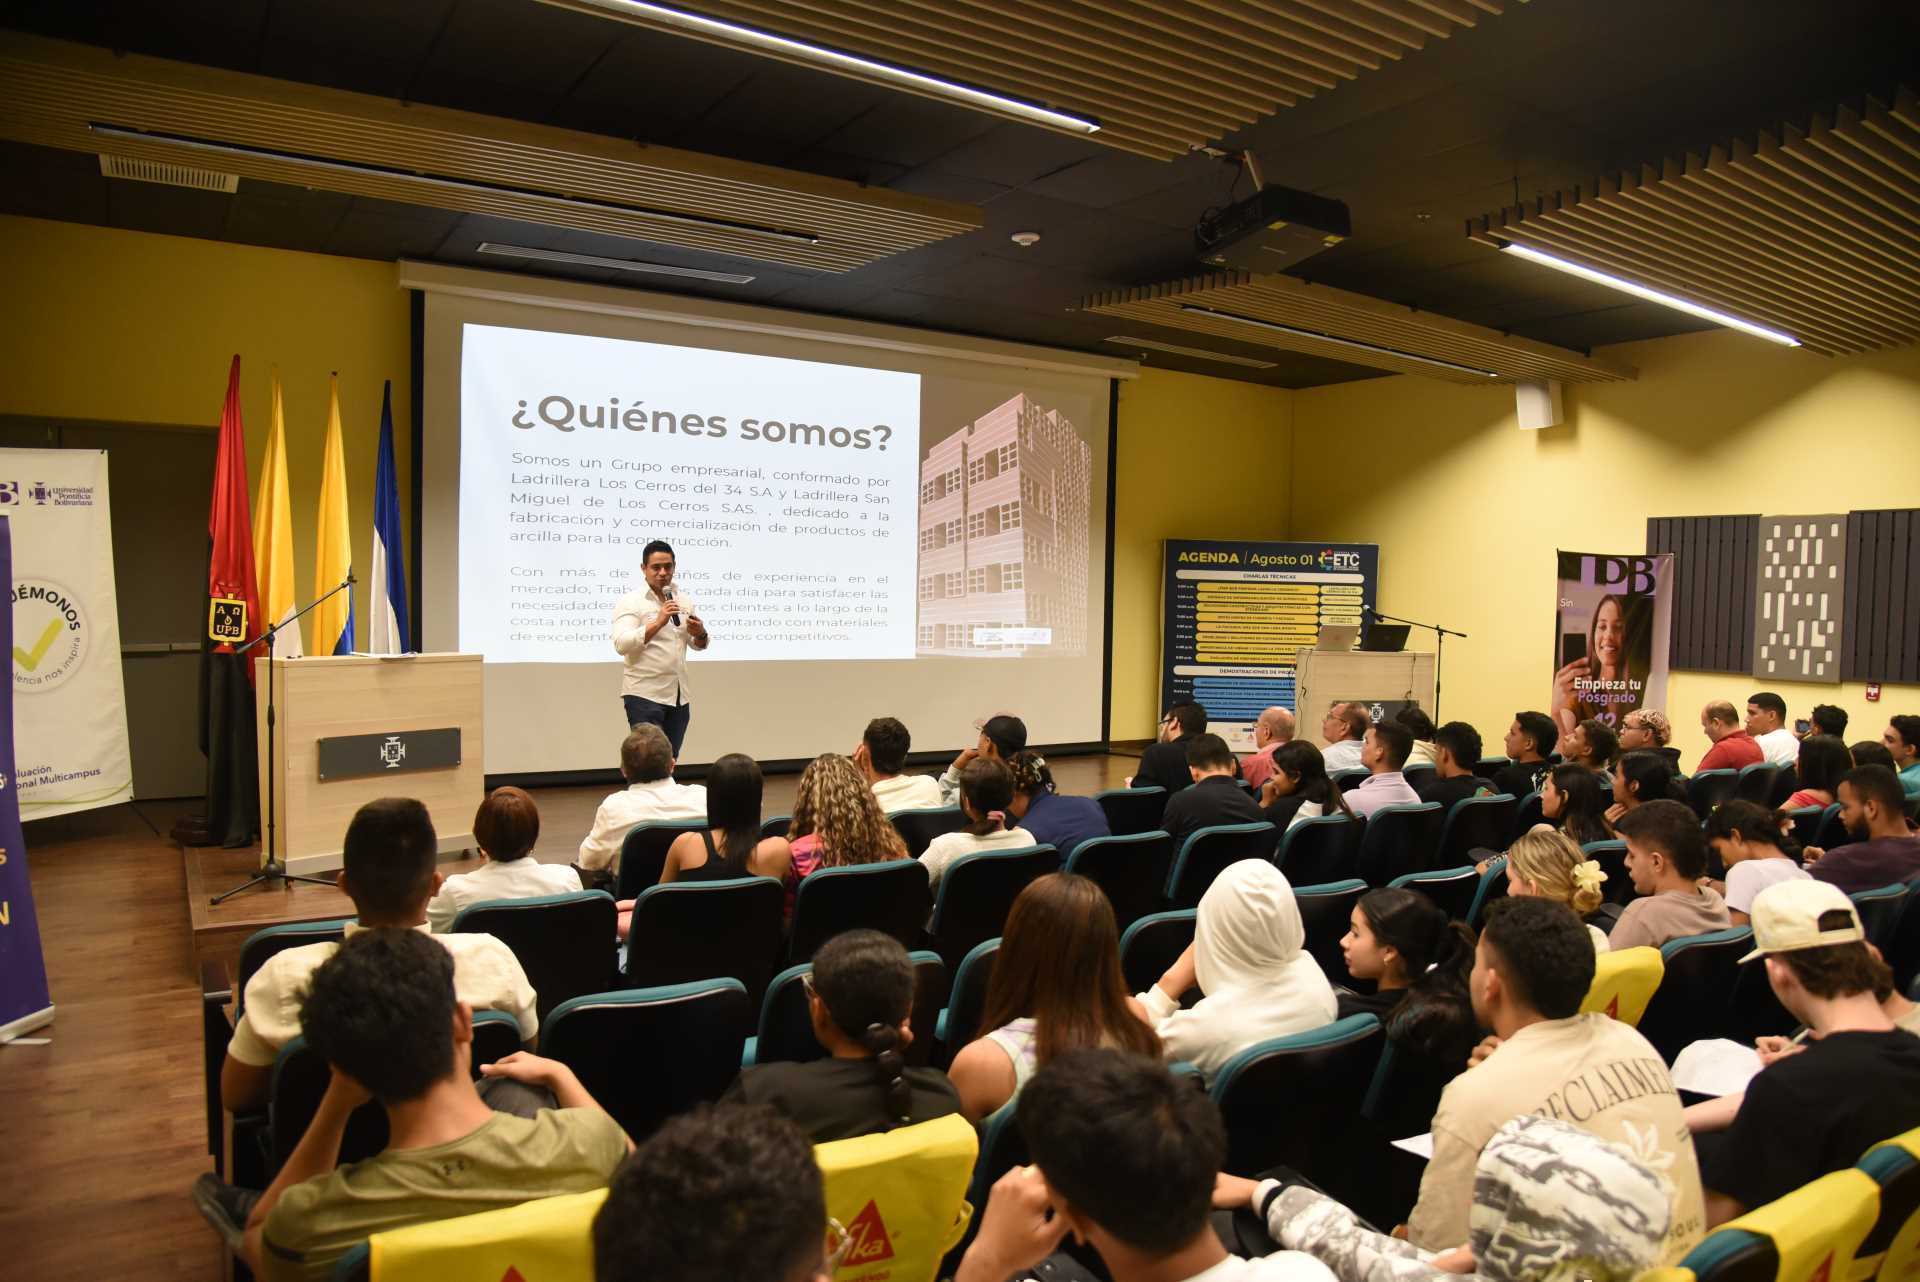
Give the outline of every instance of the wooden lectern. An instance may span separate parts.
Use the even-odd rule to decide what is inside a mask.
[[[290,874],[316,874],[340,868],[345,830],[358,807],[381,796],[418,798],[431,812],[441,854],[470,848],[472,819],[484,793],[482,655],[435,653],[397,656],[342,655],[274,659],[259,666],[272,682],[276,717],[272,761],[267,760],[267,690],[258,691],[257,706],[263,841],[269,783],[275,798],[278,853]]]
[[[1431,716],[1435,694],[1435,656],[1428,652],[1321,651],[1302,647],[1296,655],[1295,709],[1302,737],[1311,737],[1328,706],[1335,701],[1414,701]]]

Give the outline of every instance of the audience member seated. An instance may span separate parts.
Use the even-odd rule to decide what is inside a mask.
[[[1476,1170],[1481,1153],[1500,1128],[1516,1116],[1540,1114],[1572,1122],[1601,1139],[1620,1144],[1669,1179],[1674,1200],[1660,1261],[1674,1263],[1701,1237],[1704,1228],[1700,1176],[1677,1090],[1657,1051],[1634,1029],[1601,1013],[1578,1013],[1594,976],[1595,955],[1577,917],[1567,907],[1542,898],[1522,897],[1493,902],[1478,942],[1470,986],[1476,1019],[1494,1034],[1491,1053],[1447,1086],[1432,1125],[1433,1149],[1407,1229],[1413,1245],[1432,1251],[1450,1250],[1469,1240]]]
[[[1811,1041],[1801,1053],[1778,1058],[1752,1079],[1730,1120],[1710,1105],[1690,1111],[1688,1121],[1701,1132],[1701,1164],[1710,1226],[1721,1224],[1832,1171],[1852,1166],[1870,1146],[1920,1124],[1920,1041],[1892,1024],[1874,993],[1892,985],[1884,964],[1869,952],[1856,908],[1839,888],[1812,881],[1793,881],[1767,887],[1752,902],[1755,951],[1742,960],[1763,959],[1769,983],[1782,1005],[1811,1031]],[[1716,1121],[1725,1126],[1723,1134],[1710,1130]]]
[[[786,882],[792,878],[792,856],[787,838],[781,837],[760,838],[763,786],[761,769],[751,757],[737,753],[722,755],[709,770],[706,782],[707,828],[679,835],[669,847],[658,884],[716,881],[763,876]],[[625,941],[635,900],[619,902],[618,937]]]
[[[1279,1246],[1308,1253],[1328,1266],[1341,1282],[1441,1282],[1464,1275],[1490,1282],[1547,1282],[1576,1276],[1590,1282],[1630,1282],[1658,1262],[1670,1227],[1672,1194],[1668,1180],[1629,1147],[1604,1141],[1570,1124],[1544,1116],[1520,1116],[1502,1124],[1481,1152],[1474,1170],[1468,1237],[1463,1245],[1444,1252],[1428,1251],[1368,1227],[1345,1207],[1307,1184],[1220,1176],[1214,1205],[1225,1208],[1250,1207]]]
[[[837,1266],[827,1253],[828,1216],[823,1181],[812,1146],[798,1128],[769,1106],[704,1105],[664,1123],[616,1172],[592,1227],[595,1282],[830,1282]]]
[[[1140,770],[1128,781],[1132,787],[1160,786],[1172,794],[1191,786],[1192,779],[1187,762],[1187,748],[1192,739],[1207,732],[1208,715],[1204,706],[1197,703],[1182,703],[1171,706],[1162,722],[1159,741],[1144,750]]]
[[[1304,949],[1304,925],[1290,884],[1277,868],[1262,859],[1247,859],[1231,864],[1219,874],[1198,904],[1195,941],[1157,982],[1137,998],[1155,1021],[1167,1060],[1191,1062],[1209,1079],[1236,1053],[1260,1041],[1322,1026],[1335,1020],[1337,1003],[1331,985],[1315,960]],[[1180,1009],[1182,997],[1197,986],[1203,997],[1191,1010]]]
[[[1016,753],[1008,763],[1014,786],[1010,814],[1038,843],[1052,845],[1064,858],[1086,840],[1112,835],[1104,812],[1093,798],[1059,794],[1048,763],[1039,753],[1029,750]]]
[[[1606,816],[1608,796],[1594,773],[1583,766],[1565,763],[1548,771],[1541,782],[1541,811],[1543,819],[1578,845],[1612,839]]]
[[[1366,817],[1384,806],[1399,804],[1419,804],[1420,797],[1407,782],[1402,770],[1413,744],[1412,736],[1405,726],[1393,721],[1384,721],[1367,729],[1362,750],[1362,764],[1369,772],[1368,777],[1348,791],[1347,800],[1355,816]]]
[[[1792,856],[1796,848],[1781,832],[1778,817],[1753,802],[1733,800],[1716,807],[1705,823],[1705,834],[1711,848],[1718,853],[1726,869],[1724,897],[1732,925],[1748,925],[1753,900],[1764,889],[1781,881],[1809,879],[1809,875]]]
[[[1920,797],[1920,716],[1900,715],[1892,717],[1883,737],[1883,744],[1892,760],[1891,768],[1895,769],[1907,797]],[[1866,764],[1859,761],[1856,756],[1856,764]]]
[[[1435,733],[1436,760],[1433,770],[1416,774],[1411,783],[1420,801],[1440,803],[1448,811],[1457,802],[1471,796],[1492,793],[1494,784],[1477,773],[1482,749],[1481,735],[1470,725],[1460,720],[1441,725]]]
[[[1022,718],[1000,713],[975,723],[980,732],[976,747],[962,751],[938,780],[943,805],[959,804],[961,774],[967,765],[978,759],[992,760],[1004,763],[1027,745],[1027,729]]]
[[[530,1118],[492,1109],[471,1079],[472,1008],[456,996],[455,960],[445,949],[412,930],[384,928],[360,931],[313,971],[299,1020],[308,1045],[332,1068],[332,1080],[307,1131],[249,1215],[241,1253],[258,1278],[326,1280],[339,1256],[373,1233],[601,1187],[631,1149],[626,1136],[563,1064],[521,1052],[482,1069],[484,1073],[550,1091],[559,1107],[538,1109]],[[336,1168],[348,1117],[369,1098],[379,1101],[389,1117],[389,1145],[374,1158]]]
[[[1436,727],[1431,718],[1418,707],[1408,706],[1396,713],[1394,720],[1408,730],[1413,740],[1406,764],[1412,766],[1433,765],[1437,763]]]
[[[1800,742],[1786,724],[1787,709],[1784,700],[1777,693],[1761,692],[1750,697],[1746,707],[1745,729],[1755,740],[1769,763],[1781,767],[1791,766],[1797,756]]]
[[[1030,1276],[1070,1235],[1095,1250],[1112,1282],[1334,1282],[1329,1269],[1310,1256],[1287,1250],[1255,1260],[1230,1258],[1209,1218],[1218,1169],[1228,1150],[1225,1131],[1213,1101],[1153,1060],[1116,1050],[1071,1051],[1038,1072],[1024,1094],[1018,1121],[1034,1165],[1014,1168],[993,1185],[975,1240],[968,1249],[953,1282],[997,1282]]]
[[[907,844],[888,819],[858,766],[851,759],[837,754],[822,754],[804,768],[797,783],[789,834],[788,913],[790,917],[799,881],[818,868],[849,866],[907,858]]]
[[[729,1101],[770,1105],[796,1123],[816,1144],[877,1133],[946,1116],[959,1110],[960,1100],[947,1076],[935,1069],[906,1067],[902,1056],[914,1037],[909,1024],[915,989],[914,968],[908,953],[895,939],[876,931],[861,929],[837,935],[818,950],[805,985],[813,1032],[830,1057],[805,1063],[775,1062],[744,1069],[726,1094]]]
[[[1810,713],[1811,733],[1822,735],[1828,735],[1844,741],[1846,728],[1850,718],[1846,710],[1837,706],[1821,704],[1814,707]]]
[[[1670,771],[1676,775],[1680,773],[1680,750],[1671,746],[1672,726],[1663,712],[1653,709],[1637,709],[1623,717],[1618,734],[1618,745],[1621,751],[1655,751],[1666,760]]]
[[[1764,751],[1740,723],[1738,714],[1731,703],[1726,701],[1713,701],[1704,706],[1701,715],[1701,727],[1711,744],[1696,768],[1696,772],[1718,769],[1738,769],[1765,761]]]
[[[1476,947],[1472,931],[1453,920],[1428,896],[1403,887],[1371,890],[1361,898],[1350,916],[1350,930],[1340,943],[1347,969],[1353,979],[1374,981],[1374,994],[1337,991],[1337,1017],[1366,1013],[1378,1015],[1392,1040],[1449,1074],[1462,1070],[1481,1033],[1472,1012],[1469,982]]]
[[[442,882],[435,868],[437,840],[428,812],[418,800],[390,798],[367,803],[356,813],[345,834],[338,886],[353,901],[357,922],[345,928],[348,939],[369,928],[394,927],[428,932],[427,905]],[[331,940],[287,949],[272,956],[248,981],[221,1073],[222,1102],[230,1112],[249,1112],[266,1103],[272,1068],[280,1050],[300,1032],[300,1007],[313,973],[341,947]],[[457,998],[471,1008],[498,1010],[515,1016],[523,1041],[531,1045],[538,1033],[535,993],[519,961],[503,942],[485,933],[449,933],[432,937],[451,958]]]
[[[1372,722],[1369,711],[1364,704],[1349,701],[1333,703],[1322,722],[1321,733],[1325,746],[1320,749],[1327,772],[1331,774],[1346,770],[1360,768],[1364,737]]]
[[[1802,854],[1813,877],[1853,894],[1920,877],[1920,837],[1910,832],[1904,813],[1904,794],[1894,773],[1882,766],[1857,766],[1842,777],[1839,789],[1840,817],[1853,843],[1829,850],[1808,846]]]
[[[1611,770],[1618,753],[1617,739],[1611,729],[1595,719],[1581,720],[1560,742],[1564,762],[1585,767],[1600,777],[1603,788],[1612,788]]]
[[[426,908],[431,930],[447,932],[460,911],[469,905],[485,901],[530,898],[579,891],[582,887],[578,872],[567,864],[543,864],[529,856],[539,836],[539,813],[532,796],[517,787],[503,786],[489,793],[477,809],[471,828],[483,862],[475,871],[446,877]]]
[[[1101,888],[1089,879],[1069,874],[1049,874],[1034,881],[1016,898],[1007,919],[987,995],[981,1027],[991,1030],[959,1051],[948,1071],[966,1117],[977,1123],[1018,1095],[1037,1071],[1071,1050],[1104,1046],[1159,1058],[1162,1049],[1145,1008],[1126,993],[1119,962],[1118,935],[1112,908]]]
[[[1596,955],[1611,950],[1607,932],[1598,923],[1607,875],[1598,862],[1589,859],[1565,834],[1538,827],[1518,838],[1508,850],[1506,873],[1509,897],[1540,897],[1568,906],[1586,926]]]
[[[910,733],[905,725],[893,717],[870,720],[851,758],[865,776],[885,812],[937,808],[945,804],[938,779],[927,775],[904,774],[911,743]]]
[[[1553,719],[1537,711],[1518,712],[1505,737],[1504,746],[1511,763],[1497,771],[1492,777],[1498,791],[1519,798],[1540,788],[1542,779],[1551,767],[1547,759],[1557,746],[1559,731]]]
[[[1852,756],[1842,739],[1818,733],[1800,741],[1799,753],[1793,766],[1798,786],[1781,808],[1792,809],[1813,806],[1823,807],[1836,803],[1839,781],[1854,764]]]
[[[1337,813],[1352,817],[1352,812],[1340,789],[1329,778],[1319,749],[1307,740],[1295,739],[1274,753],[1274,771],[1261,790],[1260,801],[1264,818],[1284,829],[1309,819]]]
[[[1256,721],[1253,730],[1255,750],[1241,760],[1241,776],[1256,791],[1263,786],[1274,770],[1272,762],[1274,751],[1294,739],[1296,721],[1293,713],[1285,708],[1276,706],[1265,709]]]
[[[935,837],[919,859],[935,887],[949,864],[960,856],[987,850],[1017,849],[1038,844],[1032,834],[1022,826],[1009,826],[1013,790],[1012,775],[1001,760],[981,758],[969,763],[961,772],[959,800],[969,826]]]
[[[1632,751],[1621,758],[1612,782],[1612,804],[1605,812],[1604,819],[1609,828],[1613,828],[1621,817],[1649,801],[1673,798],[1674,780],[1665,758],[1652,751]]]
[[[643,822],[704,820],[708,807],[703,785],[681,785],[672,778],[676,762],[666,734],[657,726],[644,722],[634,727],[621,744],[621,769],[629,787],[606,797],[598,808],[589,834],[580,846],[577,861],[584,873],[612,872],[627,831]]]
[[[1209,732],[1186,739],[1185,747],[1192,786],[1172,796],[1166,804],[1161,827],[1170,834],[1176,855],[1188,837],[1203,827],[1260,822],[1266,818],[1258,801],[1241,787],[1235,777],[1236,760],[1223,739]]]
[[[1725,929],[1731,924],[1727,906],[1720,894],[1701,882],[1706,869],[1707,844],[1696,816],[1685,803],[1655,799],[1620,817],[1615,829],[1626,844],[1626,868],[1639,897],[1626,906],[1610,934],[1610,946],[1616,950],[1643,945],[1657,947],[1673,939]]]
[[[1879,765],[1884,767],[1898,775],[1900,769],[1888,748],[1883,742],[1862,740],[1849,746],[1854,766]]]

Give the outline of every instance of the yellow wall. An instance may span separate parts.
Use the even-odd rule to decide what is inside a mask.
[[[1551,597],[1556,548],[1605,553],[1643,550],[1648,516],[1813,513],[1920,505],[1920,347],[1835,361],[1721,330],[1608,349],[1641,371],[1632,383],[1567,387],[1567,424],[1535,433],[1517,429],[1511,387],[1473,388],[1402,376],[1294,393],[1292,537],[1379,542],[1382,608],[1410,618],[1440,621],[1471,635],[1447,645],[1441,711],[1470,721],[1497,742],[1517,708],[1546,708],[1550,682]],[[1920,712],[1920,688],[1888,686],[1879,704],[1867,704],[1862,686],[1774,683],[1797,718],[1817,703],[1836,703],[1850,712],[1849,739],[1878,738],[1892,712]],[[1676,672],[1666,704],[1687,766],[1706,748],[1697,710],[1712,697],[1740,704],[1761,685],[1748,675]]]
[[[1158,723],[1162,541],[1171,538],[1284,539],[1289,523],[1289,448],[1292,435],[1292,393],[1285,390],[1191,374],[1143,369],[1140,378],[1120,383],[1116,487],[1111,734],[1116,739],[1151,738]]]
[[[393,379],[397,466],[406,534],[411,538],[410,355],[408,296],[396,287],[393,264],[13,217],[0,217],[0,278],[7,282],[11,316],[0,352],[0,413],[140,424],[198,425],[217,430],[231,357],[241,355],[243,407],[253,490],[267,440],[270,369],[277,364],[283,381],[297,576],[304,597],[314,573],[313,535],[330,371],[338,370],[354,561],[363,581],[355,590],[357,636],[365,644],[373,485],[382,381]]]

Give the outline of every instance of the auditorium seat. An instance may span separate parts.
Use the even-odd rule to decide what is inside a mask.
[[[1430,867],[1456,867],[1462,864],[1475,864],[1488,853],[1503,853],[1519,804],[1511,794],[1498,793],[1465,798],[1455,803],[1449,811]]]
[[[786,957],[789,966],[810,960],[821,945],[836,935],[855,928],[870,928],[891,936],[910,949],[918,943],[931,908],[932,895],[925,867],[914,859],[899,859],[870,864],[820,868],[799,881]]]
[[[1770,1203],[1754,1209],[1708,1233],[1675,1267],[1642,1275],[1640,1282],[1662,1282],[1670,1276],[1689,1277],[1701,1282],[1838,1282],[1859,1276],[1852,1271],[1856,1254],[1879,1218],[1879,1188],[1872,1176],[1855,1167],[1827,1174]]]
[[[762,840],[775,837],[785,838],[789,835],[792,819],[790,815],[780,815],[767,818],[762,822],[760,832]]]
[[[1166,883],[1165,897],[1169,908],[1195,907],[1221,871],[1229,865],[1245,859],[1272,860],[1278,833],[1274,825],[1264,820],[1245,824],[1216,825],[1202,828],[1188,836],[1175,856]]]
[[[1379,808],[1365,819],[1356,857],[1351,861],[1302,868],[1298,879],[1308,885],[1355,875],[1374,887],[1385,886],[1395,877],[1430,868],[1439,844],[1446,816],[1444,807],[1439,802],[1390,804]]]
[[[1599,954],[1596,959],[1595,974],[1581,1008],[1581,1013],[1599,1013],[1637,1027],[1664,978],[1664,963],[1659,949],[1642,946]]]
[[[1771,788],[1763,806],[1769,810],[1777,810],[1783,807],[1799,787],[1799,778],[1797,768],[1783,767],[1776,770]]]
[[[1486,871],[1480,877],[1466,915],[1463,919],[1468,926],[1477,932],[1482,926],[1487,908],[1493,901],[1507,897],[1509,886],[1507,874],[1508,859],[1503,855],[1489,861]]]
[[[1275,862],[1292,885],[1314,884],[1343,879],[1351,874],[1364,834],[1365,821],[1342,813],[1308,818],[1292,824],[1281,833],[1275,854]]]
[[[236,1020],[244,1008],[244,991],[255,973],[278,953],[294,948],[322,942],[338,942],[343,938],[345,929],[355,921],[352,917],[317,921],[285,923],[264,928],[251,934],[242,945],[238,960],[233,990]]]
[[[1409,873],[1393,879],[1388,885],[1393,888],[1410,889],[1426,895],[1445,911],[1451,920],[1464,921],[1469,915],[1482,879],[1474,864],[1451,868]]]
[[[1343,794],[1359,786],[1371,774],[1368,769],[1355,767],[1329,772],[1329,779]]]
[[[1920,1129],[1887,1139],[1868,1151],[1857,1165],[1879,1186],[1880,1204],[1876,1221],[1858,1251],[1853,1276],[1857,1279],[1875,1275],[1890,1280],[1912,1278],[1920,1268]]]
[[[1099,791],[1092,797],[1101,808],[1112,834],[1123,835],[1153,831],[1160,828],[1168,795],[1165,788],[1156,785]]]
[[[678,837],[686,833],[703,831],[708,827],[704,821],[651,821],[636,825],[624,836],[615,877],[615,899],[622,901],[638,898],[645,890],[659,883],[669,848]]]
[[[905,842],[909,857],[917,859],[924,853],[935,837],[964,829],[968,822],[964,812],[958,805],[933,808],[897,811],[889,814],[888,818]]]
[[[1364,881],[1354,878],[1335,882],[1294,888],[1295,899],[1303,920],[1306,951],[1315,958],[1330,981],[1336,984],[1352,987],[1354,982],[1347,969],[1339,943],[1349,929],[1352,911],[1369,888]]]
[[[1017,849],[980,851],[957,857],[946,869],[939,882],[929,929],[934,949],[955,972],[973,946],[1000,935],[1013,902],[1030,882],[1059,868],[1059,855],[1051,845],[1038,845]]]
[[[1897,927],[1911,896],[1912,886],[1904,881],[1849,895],[1858,913],[1868,941],[1886,953],[1893,947]]]
[[[1535,789],[1519,799],[1508,834],[1508,847],[1522,835],[1545,821],[1542,798],[1539,790]]]
[[[1123,978],[1130,994],[1144,992],[1155,983],[1194,941],[1198,910],[1184,909],[1150,914],[1135,921],[1123,933],[1120,944],[1120,959]]]
[[[1791,835],[1794,841],[1802,847],[1815,844],[1820,823],[1827,808],[1819,805],[1810,805],[1788,809],[1785,813],[1792,823]]]
[[[1732,769],[1699,770],[1690,778],[1687,787],[1687,802],[1703,822],[1715,807],[1733,796],[1739,782],[1739,772]]]
[[[1263,1041],[1238,1053],[1220,1068],[1209,1088],[1226,1128],[1229,1146],[1223,1169],[1232,1174],[1251,1177],[1281,1164],[1310,1174],[1338,1163],[1351,1124],[1371,1083],[1385,1040],[1379,1019],[1362,1013],[1317,1029]]]
[[[967,1197],[975,1212],[959,1241],[950,1249],[937,1275],[942,1278],[952,1278],[967,1248],[977,1234],[987,1199],[995,1182],[1014,1168],[1029,1162],[1029,1152],[1016,1115],[1017,1095],[979,1123],[980,1142]]]
[[[1752,947],[1752,930],[1743,926],[1670,940],[1660,947],[1664,975],[1638,1027],[1669,1064],[1683,1047],[1697,1040],[1725,1036],[1731,1020],[1731,998],[1741,959]]]
[[[718,1100],[739,1074],[744,1044],[753,1027],[754,1012],[745,987],[737,979],[723,978],[580,997],[561,1004],[541,1032],[540,1053],[568,1065],[588,1091],[636,1143],[644,1141],[663,1121],[702,1102]]]
[[[1811,845],[1827,850],[1847,844],[1853,840],[1841,816],[1841,809],[1837,802],[1828,805],[1824,810]]]
[[[1778,766],[1762,762],[1749,764],[1739,769],[1731,798],[1750,802],[1768,809],[1773,808],[1767,804],[1772,793],[1776,777],[1781,772]]]
[[[1623,906],[1632,901],[1637,895],[1626,866],[1626,846],[1623,840],[1614,839],[1584,843],[1581,848],[1586,858],[1599,864],[1606,878],[1601,888],[1604,902]]]
[[[804,980],[813,971],[810,963],[799,963],[785,969],[771,981],[761,1006],[756,1034],[743,1049],[743,1067],[773,1062],[806,1062],[827,1057],[814,1034]],[[939,1017],[949,998],[946,968],[937,955],[926,950],[910,953],[915,975],[915,998],[909,1022],[914,1038],[904,1057],[911,1066],[923,1066],[931,1062]]]
[[[1494,773],[1512,764],[1511,758],[1506,756],[1483,756],[1474,768],[1473,773],[1483,778],[1491,779]]]
[[[1117,930],[1124,932],[1132,922],[1158,909],[1170,869],[1172,852],[1170,834],[1156,830],[1147,832],[1093,838],[1082,842],[1067,856],[1064,871],[1092,879],[1105,892],[1113,908]]]
[[[453,932],[489,934],[504,942],[519,961],[536,995],[536,1014],[543,1023],[553,1008],[571,997],[605,991],[614,986],[617,967],[617,911],[611,895],[597,890],[518,899],[485,901],[468,905],[452,922]]]
[[[780,953],[785,903],[785,888],[775,878],[755,877],[708,882],[678,882],[650,887],[638,897],[633,911],[621,981],[625,987],[650,988],[724,977],[734,978],[744,985],[751,1008],[757,1006],[773,973]]]
[[[1884,950],[1886,962],[1894,969],[1898,989],[1904,991],[1920,971],[1920,892],[1920,882],[1909,882],[1910,891],[1892,933],[1890,945]]]
[[[1727,996],[1726,1022],[1721,1035],[1745,1045],[1750,1045],[1760,1036],[1789,1036],[1799,1027],[1798,1021],[1779,1000],[1768,979],[1766,966],[1756,963],[1739,966],[1733,976]]]
[[[933,1058],[936,1065],[944,1069],[950,1065],[955,1054],[982,1033],[981,1023],[996,961],[1002,940],[997,937],[982,942],[967,953],[954,973],[952,986],[946,1007],[940,1014],[936,1026],[936,1037],[940,1045]]]

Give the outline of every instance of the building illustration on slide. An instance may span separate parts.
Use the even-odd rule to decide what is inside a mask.
[[[1009,399],[958,431],[930,445],[921,466],[917,653],[939,655],[1083,655],[1087,646],[1091,450],[1068,417],[1023,393]]]

